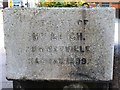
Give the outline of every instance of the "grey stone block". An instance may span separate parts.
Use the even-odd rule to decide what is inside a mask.
[[[107,81],[112,80],[113,74],[113,64],[114,42],[115,9],[111,8],[55,8],[18,8],[4,9],[4,25],[5,43],[7,63],[7,78],[10,79],[33,80],[78,80]]]

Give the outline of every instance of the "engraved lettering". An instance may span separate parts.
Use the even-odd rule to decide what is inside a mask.
[[[56,45],[53,49],[53,51],[57,52],[57,48]]]
[[[43,63],[56,64],[60,64],[64,65],[62,64],[73,65],[85,65],[87,62],[86,58],[82,58],[82,59],[79,57],[74,58],[76,57],[68,57],[64,58],[60,57],[58,58],[48,58],[50,59],[46,58],[41,58],[40,60],[37,58],[29,58],[28,61],[29,59],[28,63],[31,64],[36,64]]]
[[[86,47],[86,51],[90,51],[90,46],[86,46],[85,49]]]
[[[79,65],[80,63],[80,58],[76,58],[76,65]]]
[[[74,45],[76,46],[54,46],[40,47],[34,46],[31,48],[32,52],[34,52],[38,50],[40,52],[45,52],[43,51],[52,52],[59,52],[60,51],[65,52],[63,51],[68,52],[79,52],[84,53],[86,51],[90,51],[90,46],[80,46]]]
[[[65,49],[66,52],[71,52],[71,47],[69,46],[65,46],[66,51]]]
[[[35,61],[35,63],[39,64],[38,58],[36,58]]]
[[[60,51],[64,51],[64,46],[59,46]]]
[[[83,37],[83,33],[73,33],[73,32],[69,35],[69,39],[72,40],[81,40],[81,41],[86,39]]]
[[[86,25],[88,21],[89,20],[84,20],[84,25]]]
[[[80,52],[84,52],[83,46],[80,46]]]
[[[63,34],[59,33],[56,34],[52,32],[50,35],[51,35],[51,38],[49,39],[54,40],[58,40],[62,39],[62,35]]]
[[[86,58],[82,58],[81,61],[83,62],[80,64],[86,64],[87,60],[86,62]]]
[[[74,51],[79,52],[80,52],[80,50],[78,46],[74,46]]]
[[[57,64],[57,60],[54,59],[53,62],[53,64]]]
[[[76,38],[74,33],[73,32],[71,33],[69,38],[72,40],[75,40]]]
[[[82,40],[83,36],[81,32],[80,35],[78,32],[77,35],[77,40]]]
[[[64,64],[64,63],[62,58],[58,58],[59,64]]]
[[[60,34],[60,39],[62,39],[62,34]]]
[[[51,40],[56,40],[57,38],[57,36],[53,33],[51,33]]]
[[[32,35],[33,41],[39,40],[38,39],[39,34],[37,33],[33,33]]]
[[[82,21],[83,20],[78,20],[77,23],[79,26],[80,24]]]
[[[79,26],[81,22],[82,24],[82,21],[84,25],[86,25],[88,21],[89,20],[78,20],[77,22]]]
[[[37,46],[33,46],[32,48],[32,52],[35,52],[37,48],[35,47]]]
[[[69,58],[69,64],[74,64],[74,58]]]

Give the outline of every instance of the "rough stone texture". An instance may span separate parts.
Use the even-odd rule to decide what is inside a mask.
[[[5,41],[5,45],[7,57],[7,78],[10,79],[33,80],[78,80],[107,81],[112,80],[113,74],[113,65],[114,43],[114,28],[115,10],[112,8],[89,8],[91,9],[81,8],[28,8],[18,8],[14,9],[4,9],[4,25]]]

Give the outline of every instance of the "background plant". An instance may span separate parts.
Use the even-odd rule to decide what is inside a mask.
[[[68,0],[40,0],[38,6],[39,7],[81,7],[84,2],[85,4],[85,1],[81,0],[70,0],[72,1]]]

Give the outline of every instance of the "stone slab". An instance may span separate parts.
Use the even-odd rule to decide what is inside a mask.
[[[113,8],[13,8],[9,9],[9,8],[4,10],[4,28],[5,44],[7,64],[7,79],[30,80],[73,80],[77,81],[78,80],[103,81],[107,81],[112,80],[113,74],[113,65],[114,43],[115,9]]]

